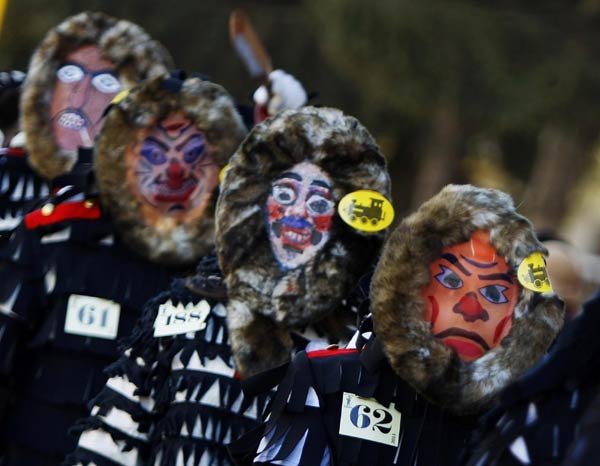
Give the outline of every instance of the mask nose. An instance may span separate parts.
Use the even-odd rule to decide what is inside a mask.
[[[473,322],[479,319],[486,321],[490,318],[488,314],[482,307],[477,298],[477,295],[473,292],[469,292],[463,296],[455,306],[454,305],[453,311],[462,315],[466,321]]]
[[[167,170],[167,184],[170,189],[178,189],[182,187],[183,181],[183,170],[182,165],[175,161],[171,161]]]
[[[70,93],[68,99],[68,104],[70,107],[79,109],[83,107],[89,99],[92,91],[91,84],[91,77],[87,74],[81,81],[77,83],[75,87]]]
[[[298,200],[297,200],[295,204],[289,207],[288,214],[289,215],[291,215],[302,218],[306,218],[308,216],[307,211],[307,209],[305,203]]]

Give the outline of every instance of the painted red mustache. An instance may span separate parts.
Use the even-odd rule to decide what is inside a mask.
[[[434,337],[441,339],[451,336],[457,336],[469,339],[475,342],[481,346],[485,351],[489,351],[491,349],[487,343],[479,334],[455,327],[451,327],[439,333],[434,335]]]

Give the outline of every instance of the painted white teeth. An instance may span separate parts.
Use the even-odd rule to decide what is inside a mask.
[[[62,126],[69,129],[73,129],[77,130],[82,128],[85,126],[85,122],[84,118],[79,115],[75,113],[63,113],[60,117],[58,123]]]
[[[285,237],[291,241],[299,243],[306,241],[309,237],[309,234],[304,234],[298,233],[291,231],[286,231],[285,233]]]

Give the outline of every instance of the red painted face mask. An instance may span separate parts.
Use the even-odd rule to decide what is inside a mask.
[[[190,119],[180,112],[173,112],[156,125],[140,132],[138,143],[127,151],[128,171],[128,178],[134,192],[142,200],[146,211],[155,221],[158,216],[190,220],[201,215],[218,183],[219,168],[212,156],[210,146],[203,133],[196,128]]]
[[[426,303],[424,319],[430,323],[434,337],[456,350],[460,358],[468,362],[479,358],[492,348],[496,347],[509,332],[512,324],[512,315],[517,302],[520,288],[516,277],[510,273],[510,267],[489,242],[489,232],[478,230],[471,237],[469,241],[441,249],[441,256],[430,264],[430,283],[421,291]]]

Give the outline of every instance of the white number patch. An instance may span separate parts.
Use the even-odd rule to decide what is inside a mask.
[[[175,306],[170,299],[167,302],[160,305],[156,319],[154,323],[154,337],[160,337],[169,336],[198,331],[202,330],[207,326],[206,321],[211,309],[210,305],[205,299],[196,304],[189,303],[185,306],[181,303]]]
[[[344,392],[341,412],[339,434],[369,440],[391,446],[398,446],[401,416],[400,412],[396,410],[393,403],[387,408],[382,405],[372,398],[363,398],[351,393]]]
[[[113,340],[117,337],[120,314],[120,305],[112,301],[90,296],[73,294],[69,296],[64,331],[65,333]]]

